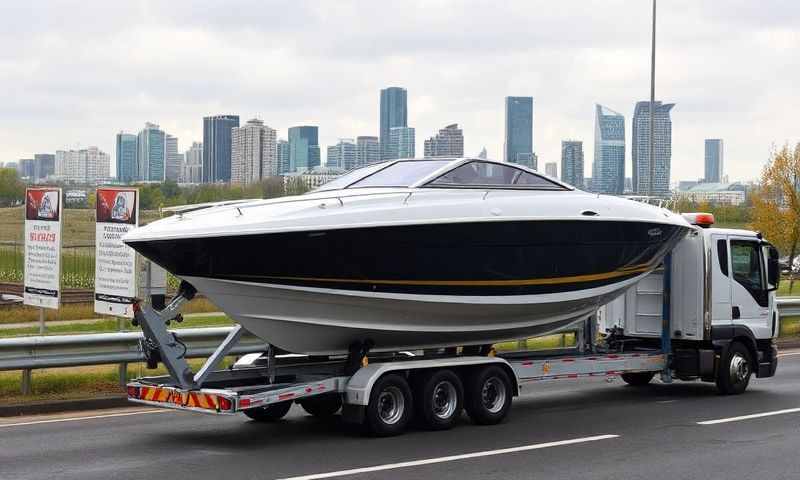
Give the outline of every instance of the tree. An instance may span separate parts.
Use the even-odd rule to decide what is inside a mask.
[[[19,178],[15,169],[11,168],[0,168],[0,207],[14,206],[24,201],[25,191],[25,185]]]
[[[798,252],[798,244],[800,240],[800,174],[800,142],[792,150],[787,143],[779,150],[774,152],[762,172],[760,183],[752,195],[752,228],[759,231],[784,254],[788,254],[788,260],[791,267]],[[793,285],[793,275],[791,275],[789,289],[791,293]]]

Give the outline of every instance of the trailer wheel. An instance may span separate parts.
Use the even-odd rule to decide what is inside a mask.
[[[720,362],[717,373],[716,385],[721,394],[727,395],[740,394],[746,390],[752,373],[752,365],[749,352],[745,345],[739,342],[732,342]]]
[[[512,395],[512,386],[508,375],[504,369],[495,365],[480,368],[467,380],[465,402],[466,411],[474,422],[481,425],[488,425],[500,423],[507,415],[511,407]]]
[[[243,411],[244,414],[255,421],[264,422],[274,422],[279,420],[287,414],[292,405],[292,401],[285,401],[263,407],[252,408]]]
[[[452,428],[459,417],[463,407],[463,388],[462,383],[458,376],[451,370],[444,369],[430,371],[423,374],[415,384],[414,395],[416,410],[420,421],[424,427],[434,430],[443,430]]]
[[[635,387],[644,386],[650,383],[655,376],[655,372],[634,372],[630,373],[625,373],[621,375],[622,380],[629,385]]]
[[[318,418],[327,418],[336,414],[342,408],[342,400],[340,395],[335,393],[331,394],[324,394],[311,397],[299,402],[303,409],[308,413]]]
[[[396,374],[389,374],[379,379],[373,386],[365,414],[365,426],[369,434],[377,436],[389,436],[401,434],[412,416],[413,410],[413,399],[409,385],[404,377]]]

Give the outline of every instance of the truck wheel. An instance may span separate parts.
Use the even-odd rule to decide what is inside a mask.
[[[340,394],[323,394],[308,398],[299,402],[303,409],[308,413],[318,418],[327,418],[336,414],[341,409],[342,401]]]
[[[485,425],[497,424],[503,420],[509,412],[512,398],[512,388],[510,379],[504,369],[495,365],[478,368],[472,377],[467,380],[465,403],[466,411],[476,424]]]
[[[732,342],[721,360],[718,369],[716,383],[718,390],[725,395],[739,394],[744,392],[748,386],[752,371],[752,364],[750,358],[750,353],[744,344],[738,342]]]
[[[292,405],[292,401],[285,401],[264,407],[260,407],[244,410],[244,414],[255,421],[264,422],[272,422],[282,419],[288,412]]]
[[[370,434],[377,436],[389,436],[401,434],[404,430],[413,412],[413,399],[409,385],[404,377],[396,374],[389,374],[379,379],[372,388],[370,399],[365,412],[365,427]]]
[[[463,388],[461,380],[453,371],[445,369],[427,372],[421,376],[415,386],[414,393],[416,411],[423,426],[433,430],[443,430],[452,428],[459,417],[463,407]]]
[[[621,375],[622,380],[629,385],[637,387],[642,386],[649,384],[654,377],[656,372],[633,372],[631,373],[625,373]]]

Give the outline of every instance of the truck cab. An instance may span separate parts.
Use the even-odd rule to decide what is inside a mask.
[[[779,319],[776,309],[775,294],[779,281],[778,251],[757,232],[737,229],[712,228],[714,220],[711,214],[695,213],[683,215],[695,227],[671,253],[670,302],[664,303],[664,270],[660,269],[648,275],[599,312],[601,330],[632,344],[656,341],[662,335],[663,309],[666,303],[670,309],[669,322],[674,355],[672,367],[679,378],[700,378],[719,383],[721,368],[731,368],[733,377],[751,376],[766,377],[774,375],[777,365],[777,349],[775,343],[779,330]]]

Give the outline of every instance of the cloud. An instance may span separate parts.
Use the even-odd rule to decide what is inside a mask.
[[[477,154],[484,145],[495,159],[502,156],[504,95],[532,95],[535,103],[535,146],[541,162],[559,161],[561,139],[582,139],[590,176],[594,102],[625,113],[629,125],[635,102],[649,97],[650,3],[638,0],[594,2],[386,1],[88,2],[7,2],[0,6],[0,91],[4,92],[0,120],[0,162],[29,156],[33,153],[94,144],[113,154],[114,135],[118,130],[135,131],[151,120],[179,137],[181,150],[201,139],[203,115],[234,112],[244,119],[258,116],[284,136],[288,127],[303,123],[319,124],[321,144],[333,144],[338,138],[377,134],[379,89],[391,85],[405,86],[409,92],[409,124],[416,128],[419,153],[424,139],[446,124],[457,122],[464,128],[466,154]],[[677,0],[659,3],[657,98],[678,104],[673,111],[673,181],[702,176],[703,138],[720,137],[726,140],[726,166],[732,179],[756,178],[772,144],[798,140],[796,79],[800,77],[800,3],[787,1],[732,1],[724,3]]]

